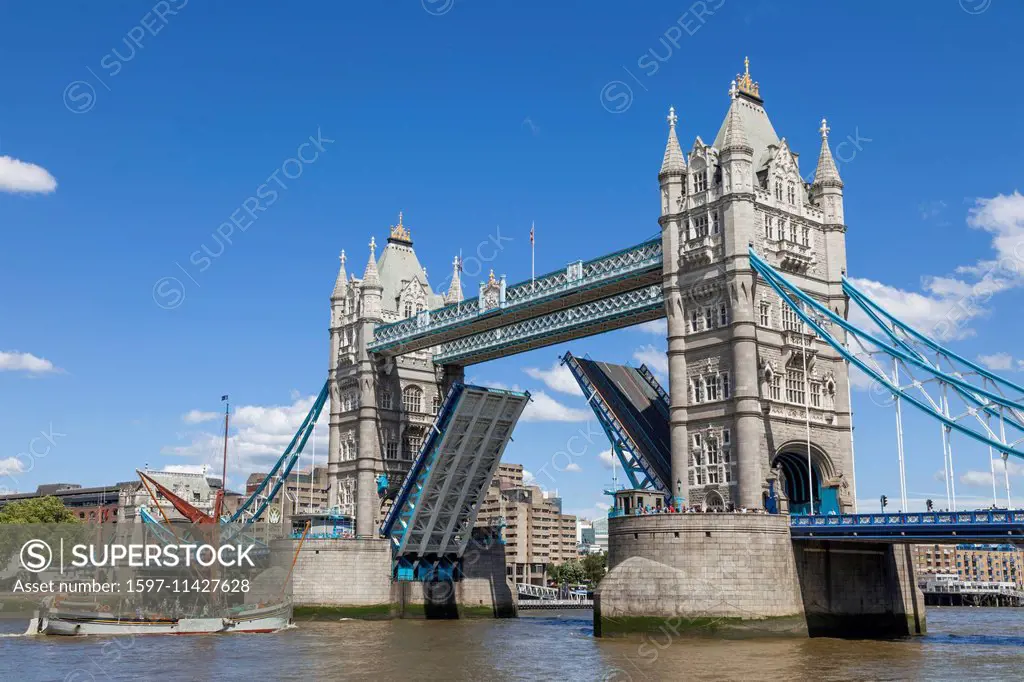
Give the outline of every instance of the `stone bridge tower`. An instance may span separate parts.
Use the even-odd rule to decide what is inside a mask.
[[[377,492],[377,475],[386,474],[392,487],[399,485],[406,474],[437,411],[443,392],[442,376],[432,362],[433,348],[407,354],[383,363],[365,350],[378,325],[391,323],[462,298],[458,262],[447,296],[435,294],[428,283],[426,271],[420,264],[413,249],[412,235],[399,213],[398,224],[391,227],[386,246],[377,259],[375,239],[371,239],[369,256],[362,278],[347,275],[345,251],[341,255],[341,264],[331,299],[329,378],[330,390],[328,473],[331,484],[330,504],[355,517],[358,537],[376,536],[381,502]]]
[[[837,512],[853,508],[854,479],[848,369],[835,351],[806,331],[797,317],[752,270],[747,254],[749,246],[823,304],[845,317],[848,304],[840,286],[846,262],[842,182],[830,151],[826,121],[821,122],[821,146],[816,170],[809,182],[801,176],[798,154],[777,133],[768,117],[758,85],[750,78],[749,61],[744,74],[731,84],[729,110],[711,145],[697,136],[688,155],[683,153],[677,139],[675,110],[670,110],[668,141],[659,175],[671,402],[672,487],[677,500],[714,507],[730,504],[761,509],[773,488],[777,492],[783,510]],[[808,477],[808,422],[811,470]]]

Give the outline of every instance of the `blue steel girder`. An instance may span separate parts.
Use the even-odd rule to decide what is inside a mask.
[[[875,332],[868,331],[848,321],[801,290],[766,263],[751,248],[748,254],[752,267],[806,325],[845,359],[891,393],[898,400],[911,404],[942,424],[947,431],[955,431],[987,445],[1004,454],[1024,458],[1024,389],[966,360],[898,320],[847,281],[842,285],[851,303],[881,329]],[[845,343],[829,330],[834,326],[846,333]]]
[[[456,364],[467,366],[499,357],[504,357],[660,318],[665,316],[661,283],[627,291],[601,299],[578,305],[462,338],[442,345],[433,358],[434,364]]]
[[[821,515],[791,515],[790,520],[791,537],[795,540],[823,540],[919,542],[919,541],[957,543],[984,542],[1010,542],[1024,545],[1024,510],[977,510],[979,511]]]
[[[662,245],[659,237],[625,249],[584,262],[577,261],[560,270],[506,288],[502,300],[495,304],[482,303],[478,297],[420,313],[415,316],[377,327],[368,349],[382,356],[394,356],[425,349],[490,330],[562,310],[570,306],[576,306],[661,282],[662,274]]]
[[[633,488],[638,489],[650,488],[665,492],[670,490],[667,484],[644,458],[639,447],[621,423],[594,384],[580,366],[577,359],[568,351],[562,359],[562,364],[566,365],[582,390],[611,444]]]

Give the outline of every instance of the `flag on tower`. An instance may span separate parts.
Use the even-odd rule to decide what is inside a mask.
[[[534,287],[535,283],[535,221],[531,221],[530,237],[531,251],[531,291]]]

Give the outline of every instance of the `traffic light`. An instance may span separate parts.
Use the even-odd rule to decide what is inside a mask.
[[[888,503],[888,499],[886,495],[881,495],[880,501],[881,503],[881,507],[883,512]]]
[[[929,512],[933,511],[933,500],[931,499],[927,499],[926,502],[926,507],[928,512]]]

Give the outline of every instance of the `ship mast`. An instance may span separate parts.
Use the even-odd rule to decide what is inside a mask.
[[[219,520],[221,516],[226,489],[226,478],[227,458],[229,419],[229,395],[223,395],[221,399],[225,404],[224,436],[223,443],[223,454],[221,487],[216,498],[213,518]]]

